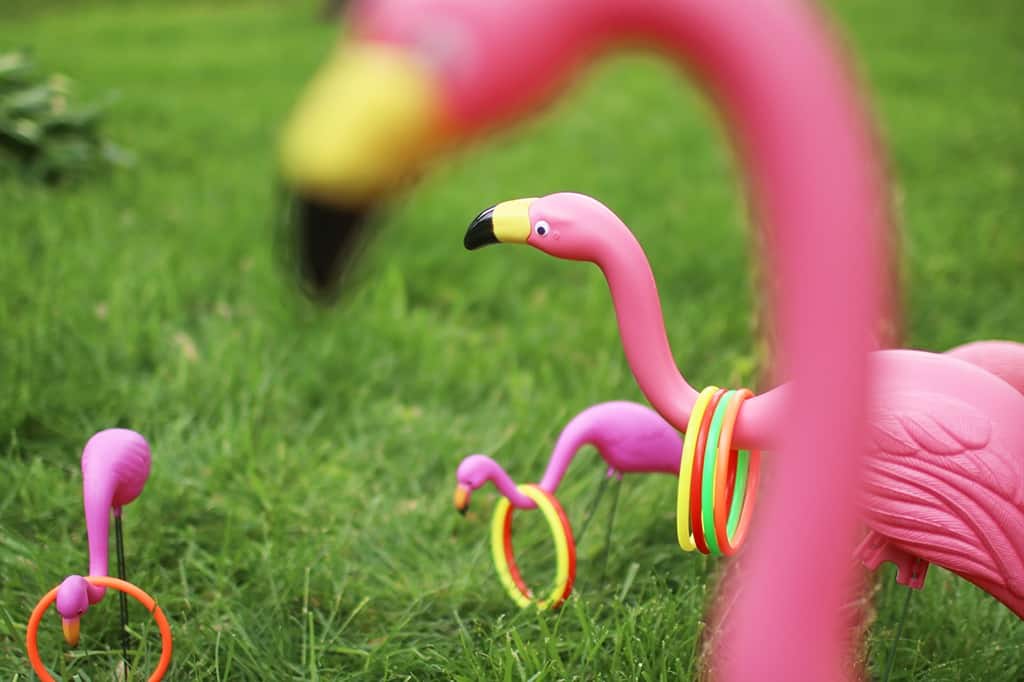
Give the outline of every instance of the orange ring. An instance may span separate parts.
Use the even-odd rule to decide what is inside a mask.
[[[749,454],[749,467],[746,496],[742,502],[743,506],[734,536],[730,541],[730,550],[734,552],[738,550],[744,542],[748,533],[757,496],[757,488],[759,484],[761,451],[751,450]]]
[[[149,682],[160,682],[165,674],[170,663],[172,652],[172,638],[170,626],[164,614],[153,598],[134,584],[108,576],[89,576],[85,578],[91,585],[114,589],[128,594],[137,600],[151,613],[159,628],[161,636],[162,652],[156,668],[149,678]],[[38,629],[44,613],[56,599],[59,586],[54,588],[41,598],[34,609],[29,619],[26,636],[26,647],[29,659],[35,672],[42,682],[55,682],[43,664],[39,655],[37,639]]]
[[[724,504],[735,478],[738,452],[731,448],[732,435],[741,405],[747,399],[753,397],[753,393],[747,389],[740,389],[728,406],[723,421],[722,430],[719,442],[714,481],[715,485],[715,499],[724,502],[714,508],[714,531],[721,551],[724,556],[731,556],[741,547],[747,534],[759,479],[760,451],[749,450],[747,486],[743,500],[732,499],[729,504]],[[742,504],[740,521],[732,538],[727,534],[727,519],[733,504]]]

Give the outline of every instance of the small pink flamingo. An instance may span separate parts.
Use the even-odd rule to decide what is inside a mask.
[[[589,406],[570,420],[557,439],[546,469],[538,487],[549,493],[555,493],[566,471],[579,450],[586,445],[594,446],[608,465],[608,476],[620,476],[626,473],[655,473],[678,474],[682,441],[677,431],[650,408],[636,403],[621,401],[613,401]],[[457,509],[464,513],[468,507],[471,493],[490,480],[515,508],[526,509],[537,506],[532,500],[518,491],[512,479],[498,463],[486,455],[476,454],[466,457],[460,464],[456,472],[457,485],[453,500]]]
[[[150,473],[151,457],[149,445],[139,433],[125,429],[107,429],[94,434],[86,444],[82,454],[83,498],[89,549],[89,576],[108,576],[108,549],[110,516],[113,511],[120,545],[120,523],[122,507],[132,502],[141,494]],[[56,608],[62,618],[64,636],[69,645],[76,647],[79,639],[80,619],[90,606],[102,600],[107,588],[92,586],[81,575],[70,575],[61,583],[56,599]],[[119,547],[119,560],[123,559],[123,548]]]
[[[986,345],[955,349],[952,356],[903,349],[871,353],[875,392],[870,419],[871,453],[867,460],[866,517],[872,531],[858,552],[869,569],[888,559],[899,566],[897,582],[921,588],[928,562],[935,562],[983,588],[1024,619],[1024,396],[1007,381],[954,355],[969,357],[1007,372],[999,360],[1024,358],[1024,345],[989,341]],[[537,199],[514,200],[483,211],[471,224],[464,243],[470,249],[497,242],[525,243],[558,258],[595,262],[607,278],[627,359],[640,387],[655,408],[680,431],[685,431],[696,394],[676,367],[668,342],[654,278],[644,251],[624,223],[603,204],[582,194],[560,193]],[[736,447],[768,450],[777,437],[782,401],[789,387],[784,385],[747,401],[736,426]]]

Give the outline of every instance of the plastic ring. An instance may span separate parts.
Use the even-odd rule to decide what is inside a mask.
[[[741,451],[738,456],[748,458],[741,465],[742,469],[740,473],[744,478],[745,489],[742,499],[738,496],[728,514],[727,529],[725,541],[721,546],[723,555],[730,556],[736,553],[745,541],[748,532],[756,497],[759,480],[760,458],[760,451]],[[739,489],[739,479],[736,485]]]
[[[702,483],[705,456],[711,419],[722,397],[726,393],[726,389],[719,389],[714,394],[704,415],[698,432],[694,463],[691,476],[690,509],[690,522],[696,547],[702,554],[710,554],[703,528],[701,517],[701,510],[703,502]]]
[[[500,580],[515,603],[522,608],[534,605],[541,609],[557,609],[571,593],[576,571],[576,552],[570,524],[561,506],[553,495],[532,484],[517,485],[518,491],[533,500],[544,515],[553,536],[556,556],[556,572],[555,587],[546,599],[536,600],[532,592],[523,581],[514,557],[511,539],[511,524],[513,508],[508,498],[502,498],[496,506],[491,528],[491,543],[492,557]]]
[[[677,537],[680,547],[685,551],[692,551],[696,549],[693,532],[689,520],[689,509],[691,477],[697,437],[703,416],[712,397],[718,388],[710,385],[700,393],[691,412],[684,439],[680,463],[677,497]]]
[[[725,547],[735,535],[741,515],[742,506],[741,502],[745,499],[747,484],[749,480],[750,451],[745,450],[737,451],[733,449],[730,453],[730,476],[727,485],[729,498],[728,511],[724,526],[726,542],[720,542],[724,552]],[[718,523],[716,515],[716,529]]]
[[[92,585],[114,589],[128,594],[137,600],[151,613],[159,628],[161,636],[162,652],[156,668],[149,678],[149,682],[159,682],[166,672],[171,660],[173,644],[170,626],[162,610],[151,596],[133,584],[119,579],[107,576],[88,576],[84,578]],[[45,612],[56,599],[59,586],[54,588],[41,598],[34,609],[29,619],[26,636],[26,647],[29,659],[36,674],[43,682],[54,682],[54,678],[50,675],[39,656],[37,637],[39,626]]]
[[[728,547],[723,549],[725,555],[730,555],[738,550],[744,542],[748,533],[756,498],[759,481],[761,451],[749,451],[749,471],[747,475],[746,493],[742,501],[742,510],[737,523],[735,533],[730,535]]]
[[[737,391],[729,390],[719,401],[713,414],[706,445],[705,460],[702,475],[701,487],[702,493],[701,522],[705,540],[711,554],[718,555],[722,553],[716,536],[715,519],[715,507],[724,507],[726,503],[725,496],[716,497],[715,478],[718,467],[720,446],[722,439],[722,427],[723,419]]]
[[[729,532],[725,543],[722,547],[722,553],[728,556],[735,554],[743,544],[750,529],[750,521],[753,517],[754,505],[757,499],[757,487],[761,477],[761,452],[757,450],[751,450],[748,455],[746,489],[743,499],[735,504],[729,514]],[[742,509],[738,512],[736,511],[742,503]]]
[[[745,501],[750,459],[748,451],[740,453],[731,448],[732,434],[742,403],[753,395],[748,389],[742,389],[733,393],[729,403],[725,410],[721,429],[714,477],[715,499],[716,503],[713,512],[716,541],[723,554],[730,555],[739,547],[731,544],[740,516],[740,511]]]

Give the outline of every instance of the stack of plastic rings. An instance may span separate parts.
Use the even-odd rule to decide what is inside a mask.
[[[513,508],[508,498],[502,498],[496,507],[491,526],[491,545],[492,557],[500,579],[506,590],[516,604],[523,608],[533,605],[540,609],[554,609],[559,607],[571,592],[576,572],[576,552],[571,527],[561,506],[553,495],[532,484],[518,485],[519,492],[533,500],[546,519],[554,539],[556,559],[556,574],[554,587],[548,596],[538,600],[523,580],[515,560],[511,537],[511,528]]]
[[[753,395],[748,389],[726,390],[711,386],[701,392],[692,411],[685,435],[680,465],[677,504],[677,535],[680,546],[684,551],[698,550],[703,553],[728,556],[734,554],[742,544],[748,532],[759,479],[760,451],[738,451],[731,448],[733,431],[742,402]]]
[[[114,589],[128,594],[136,599],[150,612],[157,624],[161,635],[162,650],[156,669],[148,678],[148,682],[160,682],[167,670],[171,660],[173,645],[170,626],[162,610],[151,596],[133,584],[116,578],[105,576],[88,576],[84,578],[92,585]],[[39,654],[37,637],[40,624],[45,612],[56,599],[59,586],[54,588],[41,598],[31,614],[26,631],[26,649],[33,669],[42,682],[55,682],[44,665]]]

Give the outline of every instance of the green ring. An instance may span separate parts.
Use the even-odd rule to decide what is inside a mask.
[[[706,544],[711,554],[718,555],[722,554],[715,535],[714,511],[713,500],[715,466],[723,419],[731,397],[737,393],[734,389],[725,393],[719,401],[713,416],[706,444],[702,483],[702,530]]]
[[[727,522],[727,535],[731,543],[734,537],[741,515],[745,500],[746,488],[749,470],[750,452],[742,449],[738,454],[737,465],[733,496],[733,502]]]

